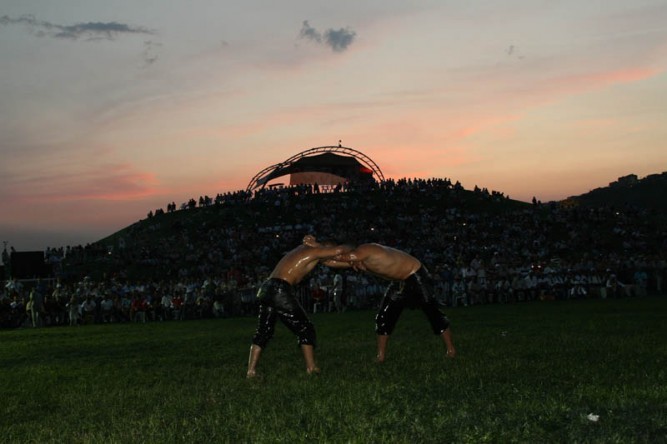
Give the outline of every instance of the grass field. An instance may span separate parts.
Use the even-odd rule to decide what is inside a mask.
[[[445,360],[443,343],[431,334],[427,322],[419,311],[405,311],[390,342],[388,358],[382,366],[374,363],[373,313],[369,311],[312,314],[318,333],[317,359],[323,374],[307,377],[294,337],[281,325],[259,364],[260,379],[245,380],[245,366],[255,319],[249,318],[138,324],[101,325],[0,331],[1,396],[0,442],[189,443],[227,442],[476,443],[605,443],[667,443],[667,298],[542,302],[447,309],[459,354],[455,360]],[[599,416],[597,422],[588,418],[589,413]]]

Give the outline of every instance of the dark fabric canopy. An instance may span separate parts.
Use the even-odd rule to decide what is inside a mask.
[[[262,179],[267,183],[277,177],[306,172],[319,172],[331,174],[352,180],[359,180],[372,179],[372,171],[368,168],[364,166],[353,157],[347,156],[343,156],[332,153],[325,153],[317,155],[305,157],[282,167],[277,168]]]

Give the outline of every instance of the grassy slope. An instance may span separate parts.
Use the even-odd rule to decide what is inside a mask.
[[[664,442],[667,432],[666,299],[637,299],[470,307],[448,310],[460,355],[455,361],[443,359],[443,345],[431,333],[420,312],[405,311],[390,344],[388,360],[382,367],[374,364],[373,312],[313,315],[320,342],[317,357],[324,374],[307,378],[295,340],[285,328],[279,327],[260,364],[261,378],[255,382],[244,379],[246,356],[255,321],[251,318],[143,324],[106,325],[0,331],[0,361],[3,367],[0,425],[6,442],[309,442]],[[597,423],[586,419],[590,412],[601,416]]]

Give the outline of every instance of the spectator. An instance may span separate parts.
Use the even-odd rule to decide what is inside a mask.
[[[80,307],[78,303],[75,295],[72,295],[68,304],[67,305],[67,309],[69,321],[69,325],[72,326],[78,325],[79,314],[80,312]]]
[[[95,321],[95,316],[96,304],[91,295],[88,295],[85,299],[81,306],[81,313],[84,326],[85,325],[93,324]]]

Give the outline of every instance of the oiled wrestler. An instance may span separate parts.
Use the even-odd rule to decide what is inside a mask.
[[[457,354],[453,343],[449,326],[449,321],[439,309],[433,290],[432,280],[427,269],[417,258],[403,251],[376,243],[359,244],[353,251],[336,256],[335,261],[340,262],[347,262],[352,267],[391,281],[385,293],[379,310],[376,316],[377,354],[376,358],[377,362],[384,362],[389,338],[404,308],[420,308],[426,316],[434,333],[440,336],[446,348],[446,357],[453,357]]]
[[[327,244],[319,244],[312,235],[306,235],[301,244],[283,256],[259,290],[257,296],[260,304],[256,331],[253,337],[248,363],[247,374],[248,379],[256,376],[256,370],[261,354],[274,334],[276,320],[280,319],[289,330],[296,335],[305,361],[307,374],[319,372],[314,356],[314,348],[316,344],[316,333],[314,327],[296,298],[294,292],[294,287],[319,263],[340,254],[350,251],[350,247]]]

